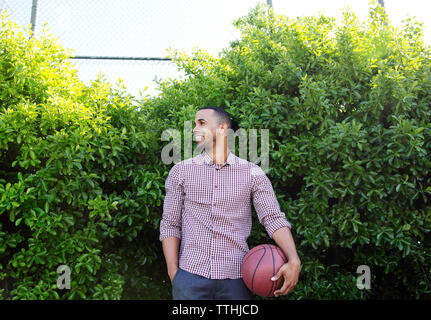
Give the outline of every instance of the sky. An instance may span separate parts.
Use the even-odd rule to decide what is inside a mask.
[[[232,24],[235,19],[247,15],[248,11],[258,3],[267,3],[260,0],[74,0],[39,0],[39,6],[36,36],[40,34],[43,24],[47,23],[51,32],[63,47],[71,49],[73,55],[145,57],[167,57],[169,48],[190,53],[195,47],[203,49],[215,56],[233,40],[240,36]],[[184,75],[170,62],[91,60],[71,60],[81,79],[87,84],[96,78],[98,73],[102,72],[110,83],[115,84],[120,77],[124,80],[124,84],[132,94],[139,97],[139,92],[152,96],[158,94],[156,79],[180,78]],[[356,13],[360,19],[364,20],[368,17],[369,0],[271,0],[276,13],[292,17],[322,13],[340,18],[342,10],[347,7]],[[384,0],[386,11],[392,24],[399,27],[403,19],[414,16],[425,25],[424,38],[426,42],[431,43],[431,0]],[[30,23],[32,0],[0,0],[0,10],[5,8],[18,25],[25,26]]]

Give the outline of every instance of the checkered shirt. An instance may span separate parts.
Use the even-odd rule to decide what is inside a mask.
[[[252,223],[252,201],[260,222],[265,228],[270,238],[277,229],[287,226],[291,229],[291,225],[286,219],[285,214],[281,211],[270,180],[259,166],[236,156],[230,152],[224,165],[215,164],[209,155],[205,151],[196,157],[182,161],[173,166],[170,171],[165,183],[166,191],[163,208],[163,214],[160,226],[160,241],[171,236],[181,239],[179,255],[179,267],[184,270],[207,278],[218,279],[234,279],[241,278],[241,265],[243,258],[249,249],[246,241],[250,234]]]

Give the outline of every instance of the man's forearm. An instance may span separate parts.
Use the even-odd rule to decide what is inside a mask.
[[[176,237],[168,237],[162,240],[162,245],[163,251],[165,258],[169,276],[171,280],[172,280],[178,268],[178,258],[180,239]]]
[[[283,276],[283,285],[273,293],[277,297],[281,295],[285,295],[290,292],[294,288],[298,281],[300,271],[301,263],[297,253],[294,241],[289,227],[283,227],[278,229],[274,232],[272,237],[277,244],[284,252],[288,260],[288,262],[284,264],[273,278],[270,279],[273,281],[277,281]]]
[[[296,247],[289,227],[283,227],[278,229],[273,233],[273,239],[282,250],[285,254],[288,260],[288,262],[296,263],[300,263],[300,260],[296,250]]]

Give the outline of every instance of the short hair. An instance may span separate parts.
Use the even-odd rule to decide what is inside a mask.
[[[228,126],[228,128],[232,128],[232,121],[230,116],[228,112],[222,108],[221,107],[213,106],[205,106],[207,107],[202,107],[197,111],[202,110],[209,109],[214,110],[219,120],[219,123],[226,123]]]

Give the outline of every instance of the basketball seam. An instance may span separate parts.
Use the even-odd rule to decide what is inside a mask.
[[[264,251],[253,273],[252,282],[252,286],[251,290],[253,291],[254,285],[254,280],[256,272],[266,252],[266,248],[264,246],[263,249]]]
[[[265,249],[264,247],[262,248],[260,248],[256,250],[248,256],[246,257],[245,258],[242,263],[243,264],[244,264],[246,260],[252,256],[254,254],[260,251],[261,250]]]
[[[255,248],[253,248],[254,252],[253,251],[250,255],[249,252],[250,254],[251,249],[246,255],[248,254],[248,256],[246,256],[243,260],[242,265],[244,265],[247,260],[254,254],[259,252],[260,251],[265,249],[265,247],[263,246],[260,248],[255,250]],[[250,290],[252,290],[252,287],[253,283],[251,283],[251,288],[249,287]]]

